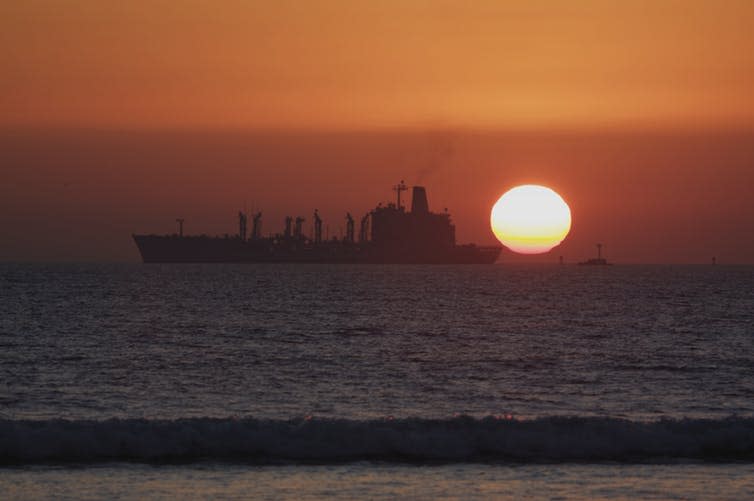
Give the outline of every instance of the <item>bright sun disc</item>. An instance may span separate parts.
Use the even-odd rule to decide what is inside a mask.
[[[523,185],[513,188],[502,195],[492,208],[490,221],[493,232],[500,242],[514,252],[528,254],[538,254],[548,252],[563,241],[571,227],[571,212],[563,198],[550,188],[537,185]]]

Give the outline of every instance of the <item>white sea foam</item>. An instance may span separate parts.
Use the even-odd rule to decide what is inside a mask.
[[[30,420],[0,420],[0,462],[7,464],[26,464],[42,462],[169,461],[229,460],[267,463],[282,462],[331,462],[369,460],[423,462],[432,461],[462,462],[477,461],[546,462],[609,461],[633,462],[689,459],[718,461],[731,460],[754,461],[754,418],[688,419],[642,422],[611,418],[577,417],[549,417],[527,420],[490,417],[479,419],[463,416],[442,420],[413,418],[392,420],[300,419],[285,420],[192,418],[175,420],[113,419],[101,421]]]

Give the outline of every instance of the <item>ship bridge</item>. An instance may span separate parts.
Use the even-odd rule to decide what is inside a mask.
[[[425,252],[434,249],[443,250],[455,246],[455,227],[451,222],[449,213],[434,213],[430,211],[425,188],[421,186],[414,186],[412,192],[411,211],[407,212],[400,202],[400,191],[407,188],[402,183],[395,188],[399,195],[397,204],[390,204],[378,207],[372,211],[371,240],[375,246],[398,249],[409,251],[413,250]]]

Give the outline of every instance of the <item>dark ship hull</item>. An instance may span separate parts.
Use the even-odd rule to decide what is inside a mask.
[[[579,262],[578,265],[583,266],[609,266],[613,264],[609,262],[604,258],[602,256],[602,244],[599,242],[596,246],[598,254],[596,258],[592,258],[585,261]]]
[[[144,263],[341,263],[426,264],[492,264],[498,259],[501,249],[497,247],[480,247],[472,245],[457,246],[447,249],[420,252],[412,251],[387,251],[368,244],[364,245],[357,244],[347,245],[343,243],[293,246],[265,240],[261,242],[243,241],[235,237],[231,238],[196,236],[182,236],[132,235]]]
[[[246,238],[246,214],[239,213],[239,235],[222,237],[198,236],[182,236],[182,226],[178,235],[132,235],[144,263],[345,263],[420,264],[491,264],[497,260],[502,248],[455,244],[455,229],[448,214],[429,213],[424,188],[415,187],[411,213],[405,211],[398,197],[398,205],[379,206],[362,218],[358,241],[354,236],[354,222],[349,213],[346,236],[341,239],[321,240],[322,221],[316,211],[314,215],[314,239],[303,237],[302,226],[304,218],[297,218],[294,231],[291,217],[286,218],[285,233],[267,237],[260,236],[261,213],[256,214],[250,238]],[[402,184],[397,187],[399,193],[407,188]]]
[[[608,262],[603,258],[596,259],[598,258],[592,258],[594,259],[589,259],[585,261],[579,262],[578,265],[585,266],[609,266],[613,264]]]

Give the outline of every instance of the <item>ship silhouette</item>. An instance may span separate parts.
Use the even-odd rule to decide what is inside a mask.
[[[289,262],[312,263],[456,264],[490,264],[497,260],[502,249],[498,246],[456,245],[455,228],[448,212],[434,213],[430,212],[425,187],[415,185],[412,190],[411,210],[407,211],[401,203],[401,193],[409,188],[402,182],[393,188],[397,192],[397,203],[380,204],[360,219],[358,237],[355,233],[355,221],[351,213],[346,214],[346,233],[342,238],[322,239],[322,219],[316,209],[313,214],[313,238],[306,237],[303,231],[304,217],[286,217],[283,232],[265,237],[261,234],[262,212],[252,213],[252,229],[248,232],[248,215],[241,211],[238,215],[239,232],[233,236],[183,235],[183,219],[177,219],[179,229],[176,235],[132,235],[144,263],[284,263]]]
[[[579,265],[598,266],[602,266],[613,265],[604,258],[602,256],[602,243],[597,243],[596,245],[598,253],[596,258],[591,258],[584,261],[578,263]]]

